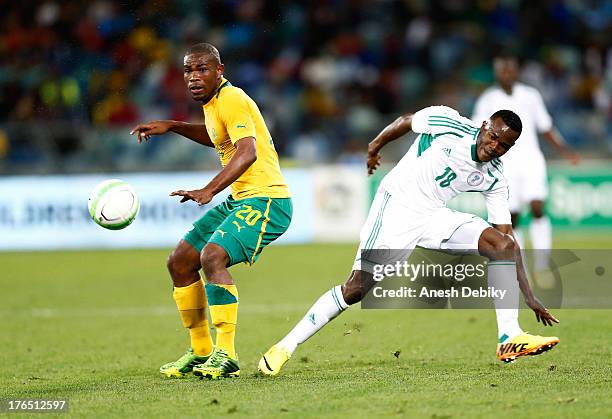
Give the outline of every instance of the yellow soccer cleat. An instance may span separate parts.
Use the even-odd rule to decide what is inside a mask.
[[[287,361],[291,358],[291,354],[283,348],[276,345],[274,345],[264,354],[260,360],[258,365],[258,369],[262,375],[274,376],[278,375],[281,369]]]
[[[497,350],[497,356],[499,360],[507,363],[512,362],[519,357],[529,355],[531,356],[538,355],[551,349],[560,342],[558,337],[546,337],[534,335],[525,332],[511,339],[507,339],[502,343],[498,343]]]

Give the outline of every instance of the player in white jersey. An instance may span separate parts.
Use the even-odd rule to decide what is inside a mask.
[[[503,361],[510,361],[525,355],[535,355],[550,349],[559,342],[558,338],[535,336],[523,332],[518,323],[519,286],[524,295],[526,303],[535,313],[538,320],[547,326],[559,321],[534,297],[527,281],[520,257],[520,251],[513,237],[507,201],[508,190],[499,158],[512,148],[522,129],[520,118],[513,112],[506,110],[497,111],[478,128],[468,119],[461,116],[453,109],[443,106],[434,106],[401,117],[389,125],[368,145],[368,173],[372,173],[380,163],[379,151],[386,144],[411,131],[420,134],[408,152],[382,181],[360,235],[360,243],[351,275],[342,286],[337,286],[322,295],[290,333],[265,353],[259,363],[259,370],[265,375],[276,375],[298,346],[347,308],[361,300],[374,283],[373,271],[382,263],[405,260],[416,246],[447,251],[471,251],[489,258],[488,269],[489,286],[509,290],[505,300],[494,299],[498,328],[498,358]],[[461,192],[482,192],[486,199],[490,224],[476,216],[450,210],[445,203]],[[379,260],[376,249],[393,250],[384,256],[384,261]]]
[[[523,206],[529,204],[532,216],[529,233],[533,248],[542,249],[535,254],[534,267],[537,282],[544,287],[552,276],[542,274],[548,267],[548,255],[552,245],[552,235],[550,222],[544,211],[544,202],[547,196],[547,185],[546,166],[544,156],[539,146],[538,137],[539,133],[557,149],[560,153],[574,164],[579,161],[579,156],[568,148],[560,134],[555,128],[540,93],[534,88],[518,82],[519,64],[515,56],[500,56],[494,59],[494,70],[497,84],[485,90],[476,102],[472,120],[478,125],[497,109],[510,109],[521,118],[523,129],[518,142],[502,159],[510,191],[509,205],[512,216],[512,224],[521,247],[523,242],[518,229],[519,215]]]

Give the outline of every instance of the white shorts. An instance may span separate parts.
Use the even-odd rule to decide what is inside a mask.
[[[545,159],[541,153],[534,153],[522,159],[515,158],[503,160],[503,171],[509,187],[509,208],[512,213],[520,213],[524,205],[536,200],[544,201],[548,194],[547,175]]]
[[[360,234],[360,242],[352,270],[359,270],[371,272],[374,264],[392,264],[398,261],[405,261],[416,246],[440,250],[451,250],[455,252],[470,254],[478,254],[478,241],[483,231],[491,226],[481,218],[474,215],[455,211],[445,207],[436,209],[427,213],[417,213],[409,207],[396,200],[383,188],[379,189],[371,206],[368,216]]]

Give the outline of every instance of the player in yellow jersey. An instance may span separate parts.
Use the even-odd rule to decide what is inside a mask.
[[[184,80],[194,100],[201,102],[204,115],[204,124],[195,124],[173,121],[153,121],[136,126],[130,133],[138,135],[138,141],[147,140],[153,135],[174,132],[203,145],[216,148],[223,168],[206,186],[196,190],[178,190],[169,195],[182,197],[181,202],[192,200],[202,205],[210,202],[215,195],[230,185],[232,194],[224,202],[208,211],[193,226],[170,255],[167,264],[174,286],[173,295],[183,324],[189,331],[192,345],[182,357],[161,367],[160,372],[167,377],[181,377],[189,373],[213,379],[239,376],[240,370],[234,344],[238,305],[238,291],[227,268],[241,262],[253,264],[265,246],[279,237],[288,229],[292,215],[292,205],[288,188],[281,173],[273,141],[257,105],[242,89],[233,86],[224,77],[224,68],[218,51],[213,45],[202,43],[191,47],[184,56]],[[211,321],[217,332],[214,346],[205,312],[208,303]],[[200,277],[200,267],[203,271],[206,283]]]

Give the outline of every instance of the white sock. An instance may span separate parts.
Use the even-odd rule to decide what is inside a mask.
[[[505,290],[506,292],[503,299],[498,298],[494,298],[494,302],[498,329],[498,337],[501,341],[510,338],[510,339],[522,333],[518,321],[519,309],[519,285],[516,272],[516,262],[507,260],[491,260],[488,266],[488,286],[495,288],[497,290]]]
[[[550,252],[552,245],[552,230],[550,220],[546,215],[541,217],[532,219],[529,228],[529,233],[533,248],[535,249],[534,254],[534,272],[540,272],[549,268],[549,262]]]
[[[292,354],[298,345],[304,342],[312,336],[330,321],[336,317],[343,311],[349,307],[343,298],[340,284],[325,293],[317,300],[307,313],[297,324],[277,345],[282,347]]]

